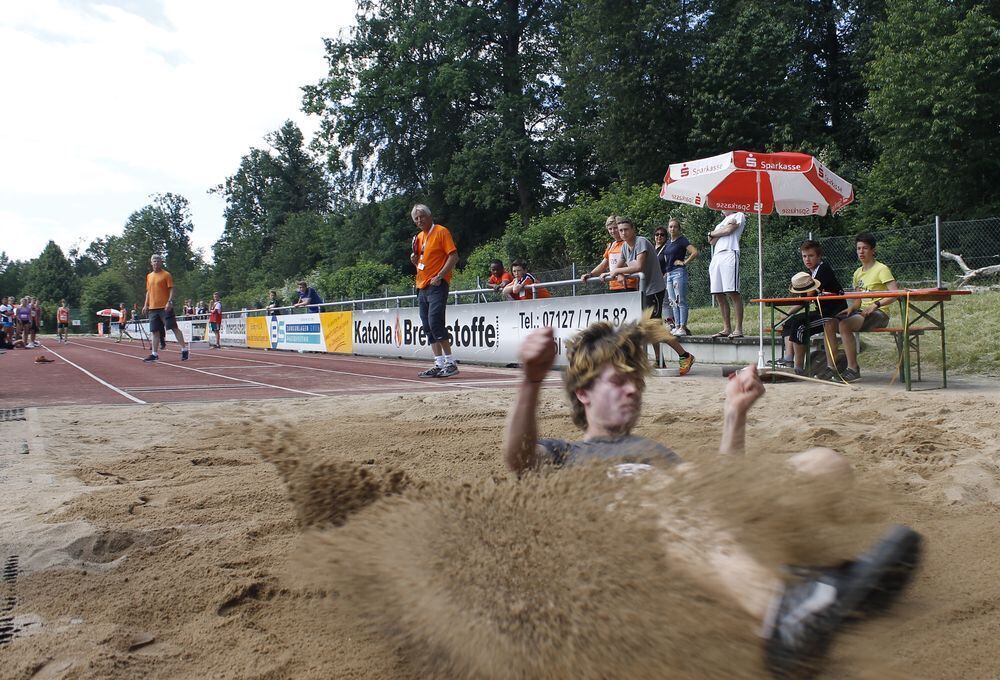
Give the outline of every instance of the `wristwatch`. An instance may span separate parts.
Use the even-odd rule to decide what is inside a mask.
[[[881,300],[877,300],[874,302],[874,306],[878,309],[882,308],[881,307]]]

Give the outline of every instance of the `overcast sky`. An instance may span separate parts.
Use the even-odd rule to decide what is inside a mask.
[[[120,233],[130,213],[148,204],[151,193],[179,192],[191,202],[194,226],[193,243],[210,257],[211,245],[223,232],[223,199],[205,192],[236,171],[241,157],[289,118],[297,122],[309,139],[317,123],[300,112],[302,86],[316,82],[326,73],[322,37],[334,37],[353,21],[355,6],[352,0],[286,0],[278,1],[195,0],[23,0],[4,3],[0,18],[0,150],[0,247],[12,260],[35,258],[51,238],[67,252],[73,245],[87,246],[95,237]]]

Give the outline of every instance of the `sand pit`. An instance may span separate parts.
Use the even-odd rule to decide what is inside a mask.
[[[0,582],[0,602],[19,633],[0,648],[0,676],[14,678],[329,678],[747,678],[762,677],[757,639],[741,614],[687,583],[662,559],[650,518],[598,470],[577,470],[512,482],[499,461],[498,447],[511,391],[107,408],[66,407],[29,411],[27,421],[0,422],[0,483],[3,489],[0,561],[16,557],[14,575]],[[995,391],[962,390],[915,393],[879,387],[840,391],[793,384],[772,386],[750,417],[748,460],[767,473],[719,468],[712,451],[718,442],[721,378],[651,379],[639,433],[668,443],[707,472],[689,489],[703,494],[764,561],[836,559],[858,549],[890,522],[910,523],[928,538],[925,566],[892,614],[856,627],[837,641],[826,678],[992,678],[1000,674],[993,650],[1000,628],[1000,461],[996,433],[1000,399]],[[824,498],[803,487],[793,494],[772,494],[785,455],[821,443],[842,451],[855,466],[858,482],[846,498]],[[575,436],[562,395],[550,389],[543,398],[542,434]],[[145,446],[151,422],[163,433]]]

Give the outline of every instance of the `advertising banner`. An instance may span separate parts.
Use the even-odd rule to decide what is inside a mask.
[[[234,317],[223,317],[220,332],[220,344],[225,346],[246,347],[246,318],[241,316]],[[209,340],[214,343],[214,336]]]
[[[246,319],[246,334],[247,346],[251,348],[266,349],[270,349],[271,347],[269,328],[269,318],[265,316],[254,316]]]
[[[504,364],[516,362],[521,340],[534,329],[544,326],[554,327],[557,346],[556,364],[565,365],[565,341],[595,321],[607,321],[615,325],[638,318],[642,312],[638,292],[464,305],[448,305],[446,322],[454,358],[465,361]],[[352,323],[353,353],[364,355],[432,359],[432,354],[416,308],[354,311]]]
[[[325,351],[333,353],[352,353],[353,349],[352,336],[352,312],[348,311],[326,312],[320,313],[320,318],[324,341]]]

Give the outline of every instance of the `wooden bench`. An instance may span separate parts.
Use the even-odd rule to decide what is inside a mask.
[[[826,349],[824,345],[824,336],[821,331],[810,335],[810,351],[809,355],[810,363],[813,372],[817,372],[820,365],[826,366]],[[916,360],[917,382],[922,381],[920,349],[920,337],[927,331],[937,330],[932,327],[923,327],[911,326],[908,330],[908,337],[909,349],[914,352]],[[905,349],[903,335],[904,329],[900,327],[884,327],[857,333],[859,344],[858,350],[860,354],[860,334],[865,333],[887,333],[892,336],[897,348],[897,362],[898,372],[902,370],[901,361],[902,354]],[[780,328],[774,329],[767,327],[764,332],[780,331]]]

